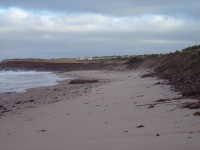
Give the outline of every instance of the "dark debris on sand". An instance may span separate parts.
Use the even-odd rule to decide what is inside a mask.
[[[83,84],[92,83],[96,83],[100,81],[98,80],[91,79],[93,80],[86,79],[74,79],[76,80],[72,80],[68,83],[71,84]]]
[[[196,109],[200,109],[200,101],[196,102],[188,102],[183,104],[183,108]]]

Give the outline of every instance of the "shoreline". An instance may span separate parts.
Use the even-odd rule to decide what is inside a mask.
[[[0,83],[2,87],[0,90],[0,95],[6,95],[10,94],[26,92],[27,89],[30,89],[39,87],[52,86],[58,84],[58,82],[63,80],[70,79],[71,79],[71,77],[63,76],[61,76],[61,73],[52,71],[36,71],[32,70],[28,71],[23,70],[19,71],[4,71],[0,73],[1,81]]]
[[[100,150],[104,149],[127,150],[137,149],[146,150],[166,150],[170,149],[183,150],[197,150],[200,145],[199,143],[200,133],[199,127],[200,123],[200,119],[192,114],[197,110],[184,109],[180,108],[183,103],[196,101],[198,100],[187,98],[170,100],[165,102],[157,101],[176,98],[182,96],[181,94],[172,90],[170,85],[166,84],[166,81],[155,77],[141,78],[141,76],[147,73],[147,70],[136,70],[134,71],[79,71],[62,73],[65,75],[70,75],[86,79],[99,79],[99,83],[70,85],[65,81],[61,81],[60,84],[50,87],[45,87],[28,90],[27,94],[18,95],[20,100],[30,101],[33,96],[39,96],[33,100],[39,104],[32,109],[26,108],[26,105],[34,102],[17,104],[23,106],[15,111],[11,112],[0,118],[1,122],[0,131],[1,131],[0,144],[3,150],[52,150],[56,149],[61,150],[66,150],[81,149],[86,150],[91,149]],[[47,104],[43,105],[44,101]],[[14,93],[15,99],[17,98]]]
[[[73,79],[78,78],[82,78],[80,77],[75,76],[72,78],[72,75],[68,72],[56,73],[58,72],[51,72],[58,76],[63,77],[68,77],[72,79],[67,79],[57,81],[57,84],[48,86],[44,86],[29,88],[22,92],[8,92],[8,94],[5,94],[1,93],[0,96],[0,117],[9,114],[21,113],[23,111],[27,109],[32,108],[38,107],[42,105],[54,103],[64,100],[64,99],[69,100],[82,95],[84,90],[84,94],[89,94],[90,89],[94,87],[98,86],[102,83],[91,84],[85,85],[86,84],[74,85],[70,85],[69,82]]]

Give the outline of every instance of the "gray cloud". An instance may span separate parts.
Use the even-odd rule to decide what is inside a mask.
[[[193,44],[199,44],[200,26],[200,0],[172,0],[165,1],[157,0],[153,0],[149,1],[145,0],[126,0],[122,1],[116,0],[73,0],[75,1],[61,0],[54,1],[48,0],[39,1],[25,0],[9,0],[3,1],[1,0],[0,11],[0,59],[19,57],[31,57],[48,58],[67,57],[84,56],[107,55],[130,54],[159,53],[164,53],[177,50]]]
[[[122,0],[100,0],[102,1],[96,0],[58,0],[54,1],[50,0],[13,0],[1,0],[1,6],[4,7],[10,7],[10,6],[23,8],[26,9],[43,10],[64,11],[78,11],[91,12],[115,15],[137,15],[147,13],[167,13],[165,14],[172,13],[181,13],[191,15],[197,15],[196,11],[197,12],[199,12],[199,8],[200,2],[199,0],[169,0],[165,1],[159,0]]]

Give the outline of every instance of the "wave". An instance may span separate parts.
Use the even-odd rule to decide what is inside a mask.
[[[70,78],[62,78],[55,74],[51,72],[47,72],[29,71],[0,71],[0,93],[17,92],[22,92],[26,91],[26,89],[37,87],[46,86],[56,85],[58,82],[58,81],[68,79]]]

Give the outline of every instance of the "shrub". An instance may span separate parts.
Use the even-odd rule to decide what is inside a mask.
[[[130,57],[129,62],[128,60],[128,64],[131,64],[129,65],[133,64],[138,63],[143,61],[144,59],[140,57]]]

